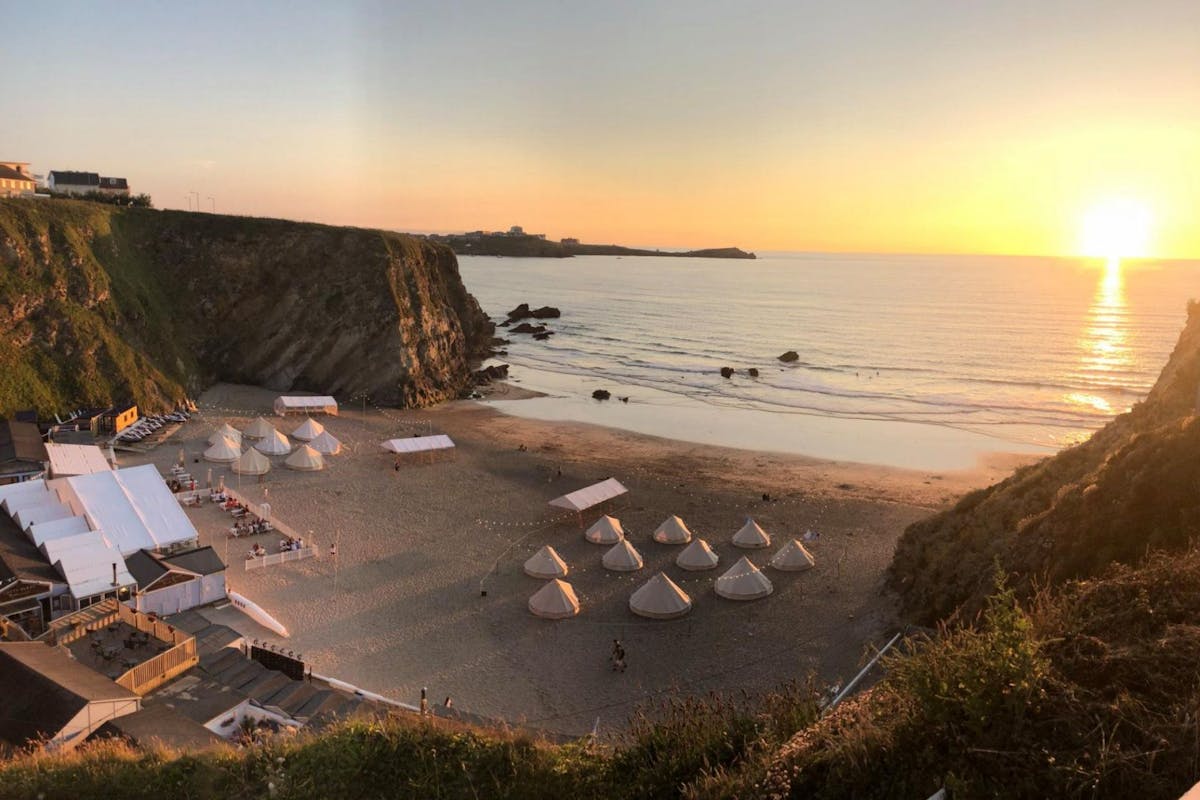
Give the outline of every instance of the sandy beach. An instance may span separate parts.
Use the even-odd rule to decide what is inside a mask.
[[[926,473],[684,443],[584,424],[521,419],[467,400],[420,412],[343,406],[341,416],[318,418],[346,447],[321,473],[293,472],[276,457],[265,480],[239,478],[224,467],[197,462],[214,427],[228,421],[240,429],[260,413],[287,434],[304,420],[270,415],[274,393],[251,387],[218,385],[202,396],[199,415],[148,456],[121,455],[121,466],[152,462],[165,471],[183,449],[191,472],[203,483],[209,470],[254,501],[269,500],[274,516],[327,549],[332,540],[340,542],[337,565],[328,557],[246,572],[242,561],[252,539],[228,539],[229,516],[210,504],[188,511],[203,540],[227,557],[229,586],[266,608],[293,633],[286,646],[302,653],[315,671],[406,702],[416,702],[423,686],[436,703],[449,696],[460,709],[567,734],[619,726],[639,701],[673,690],[690,693],[762,688],[814,671],[828,682],[846,678],[894,625],[893,600],[882,588],[885,570],[904,527],[969,490],[999,480],[1027,457],[997,455],[969,471]],[[634,573],[610,573],[599,564],[605,548],[585,542],[579,523],[547,506],[548,500],[610,476],[627,486],[630,493],[603,510],[619,518],[647,565]],[[776,591],[760,601],[739,604],[714,595],[714,579],[745,553],[761,568],[780,545],[810,528],[821,536],[809,546],[817,567],[799,574],[765,570]],[[548,621],[530,615],[526,601],[543,583],[522,574],[522,562],[547,543],[566,560],[583,612],[572,620]],[[660,569],[692,595],[694,610],[678,621],[650,621],[630,613],[628,595]],[[688,574],[673,564],[680,547],[654,544],[649,534],[669,514],[677,514],[721,556],[718,570]],[[457,444],[454,457],[393,468],[393,457],[379,450],[381,440],[432,432],[449,434]],[[741,551],[729,542],[748,515],[774,538],[768,550]],[[205,613],[254,637],[283,642],[229,607]],[[621,674],[611,672],[607,657],[614,637],[625,643],[629,668]],[[274,552],[277,534],[258,538]],[[520,397],[520,389],[501,387],[508,397]]]

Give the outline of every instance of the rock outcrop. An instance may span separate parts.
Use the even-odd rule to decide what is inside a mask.
[[[778,355],[778,360],[785,363],[791,363],[799,360],[799,354],[795,351],[787,351],[779,356]]]
[[[454,254],[447,248],[405,234],[277,220],[118,207],[66,200],[36,201],[0,199],[0,332],[0,413],[31,405],[48,414],[71,407],[131,399],[147,410],[163,408],[218,381],[252,383],[280,391],[307,390],[348,398],[364,394],[384,405],[423,406],[455,397],[470,384],[470,360],[486,353],[495,327],[462,284]]]

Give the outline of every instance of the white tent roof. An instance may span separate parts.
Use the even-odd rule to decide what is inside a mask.
[[[49,461],[49,470],[51,477],[64,477],[112,470],[111,466],[100,448],[93,445],[83,445],[49,443],[45,445]]]
[[[301,445],[296,451],[285,460],[285,466],[292,469],[304,471],[316,471],[324,469],[324,460],[321,454],[308,445]]]
[[[74,516],[71,510],[51,494],[50,497],[41,504],[23,507],[17,511],[13,518],[19,528],[26,531],[33,523],[41,523],[64,519]]]
[[[309,411],[313,410],[324,411],[331,414],[337,414],[338,408],[337,401],[331,396],[278,396],[274,402],[274,409],[276,413],[281,415],[291,411]]]
[[[732,542],[735,546],[746,549],[759,549],[768,547],[770,543],[770,536],[752,519],[748,517],[742,528],[734,535]]]
[[[273,430],[270,434],[260,440],[253,445],[254,449],[265,454],[274,456],[285,455],[291,452],[292,446],[288,438],[279,431]]]
[[[239,458],[241,452],[238,441],[222,436],[216,443],[204,451],[203,458],[207,461],[217,463],[231,463]]]
[[[227,438],[231,440],[236,444],[241,445],[242,433],[238,430],[229,424],[225,423],[214,431],[207,440],[210,445],[217,445],[222,438]]]
[[[232,469],[235,473],[245,475],[259,475],[267,473],[271,466],[270,461],[262,454],[253,448],[249,448],[232,464]]]
[[[528,604],[530,611],[536,616],[552,619],[561,619],[577,615],[581,609],[573,588],[570,583],[559,579],[555,579],[550,581],[531,597]]]
[[[692,540],[692,534],[683,521],[677,516],[673,515],[660,524],[653,534],[653,540],[663,544],[685,544]]]
[[[40,487],[36,490],[9,495],[2,503],[4,509],[10,516],[14,516],[20,509],[37,506],[55,498],[48,490],[45,483],[40,480],[36,482]]]
[[[621,539],[618,543],[609,549],[602,558],[602,565],[607,569],[615,571],[635,571],[642,568],[644,564],[643,558],[627,539]]]
[[[309,446],[323,455],[337,455],[341,450],[341,442],[333,436],[327,430],[309,442]]]
[[[569,570],[568,566],[551,546],[545,545],[524,563],[524,572],[531,577],[548,579],[553,578],[560,578],[566,576]]]
[[[669,619],[682,616],[691,610],[692,602],[689,596],[663,573],[659,572],[631,595],[629,603],[631,611],[640,616],[657,619]]]
[[[676,559],[676,565],[685,570],[692,571],[701,571],[715,568],[718,564],[719,558],[704,539],[696,538],[689,545],[680,552]]]
[[[26,533],[36,547],[48,541],[88,532],[90,529],[85,518],[80,516],[72,516],[67,518],[33,524],[27,529]]]
[[[10,498],[17,498],[25,495],[30,492],[47,491],[44,479],[36,479],[28,481],[4,485],[0,485],[0,506],[7,512],[9,507],[8,502]]]
[[[273,425],[260,416],[244,429],[242,432],[244,436],[257,439],[262,439],[270,436],[277,431]]]
[[[715,590],[717,594],[728,599],[737,600],[752,600],[764,597],[772,593],[773,587],[770,581],[747,557],[743,556],[738,562],[725,573],[716,580]]]
[[[624,531],[618,519],[605,515],[588,528],[585,534],[586,540],[595,544],[610,545],[617,543],[624,539]]]
[[[93,530],[103,530],[107,538],[123,553],[131,553],[140,549],[158,549],[198,539],[197,531],[152,464],[56,480],[52,482],[61,499],[77,515],[86,516]]]
[[[381,443],[382,449],[399,454],[404,454],[454,448],[456,444],[446,435],[427,436],[392,439]]]
[[[797,539],[793,538],[780,549],[770,560],[770,565],[776,569],[783,571],[803,571],[813,567],[815,562],[811,554]]]
[[[581,511],[618,496],[625,494],[628,490],[617,480],[611,478],[565,495],[550,501],[549,505],[575,511]]]
[[[134,585],[135,580],[129,572],[118,548],[105,540],[99,533],[94,532],[72,538],[87,538],[71,547],[53,550],[53,555],[47,554],[48,559],[67,583],[72,593],[77,599],[113,590],[113,565],[116,564],[116,586]]]
[[[325,431],[325,428],[320,423],[313,419],[309,418],[291,433],[292,438],[302,441],[311,441]]]

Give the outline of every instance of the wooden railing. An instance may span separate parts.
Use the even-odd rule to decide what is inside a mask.
[[[150,659],[135,666],[116,679],[116,683],[139,695],[144,695],[198,663],[198,656],[194,636],[150,616],[136,611],[122,604],[118,609],[119,621],[172,645],[169,649]]]
[[[31,637],[23,628],[6,617],[0,616],[0,637],[6,641],[17,642],[23,642],[32,641]]]
[[[119,619],[119,609],[124,607],[115,599],[110,598],[51,622],[46,631],[37,638],[41,640],[50,640],[60,645],[67,645],[98,629],[108,626]]]

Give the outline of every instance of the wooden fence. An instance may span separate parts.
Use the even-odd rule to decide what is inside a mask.
[[[139,695],[144,695],[175,677],[198,663],[195,637],[164,622],[141,613],[121,604],[118,608],[119,620],[162,641],[172,644],[169,649],[150,659],[135,666],[116,679],[116,683]]]

